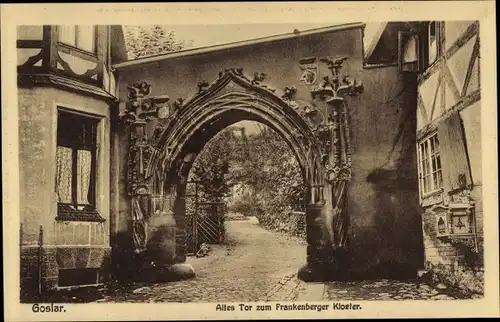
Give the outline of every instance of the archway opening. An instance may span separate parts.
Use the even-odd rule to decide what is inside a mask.
[[[197,95],[184,102],[175,101],[169,111],[162,114],[164,118],[148,124],[149,111],[145,114],[146,122],[129,112],[129,116],[137,131],[131,134],[131,140],[137,143],[130,148],[130,163],[133,228],[135,251],[145,255],[146,263],[153,262],[155,267],[163,267],[170,271],[186,269],[187,274],[173,274],[182,276],[194,276],[194,271],[184,265],[188,251],[186,247],[186,197],[188,177],[194,161],[209,141],[225,128],[240,121],[256,121],[268,127],[283,140],[297,161],[306,191],[302,201],[306,206],[307,245],[302,252],[307,264],[298,271],[302,279],[313,280],[321,279],[327,266],[325,259],[330,256],[329,245],[332,239],[331,225],[326,219],[325,207],[331,203],[330,188],[325,181],[325,161],[328,157],[325,147],[329,142],[325,136],[328,129],[325,125],[326,120],[321,111],[327,108],[312,106],[305,102],[293,102],[290,98],[242,75],[240,70],[227,70],[208,88],[200,87]],[[148,200],[153,200],[153,207],[149,207]],[[147,140],[137,141],[137,136]]]
[[[266,246],[270,253],[276,253],[272,258],[281,260],[272,264],[272,270],[277,270],[280,265],[286,268],[292,267],[296,270],[305,260],[305,213],[307,188],[302,171],[293,151],[281,136],[271,128],[261,123],[244,121],[230,125],[223,129],[207,142],[197,156],[184,159],[193,162],[186,168],[189,173],[185,182],[184,197],[181,202],[185,202],[185,242],[187,254],[203,257],[209,254],[212,249],[218,250],[221,245],[237,247],[232,252],[243,253],[238,257],[239,261],[258,256]],[[285,244],[289,256],[281,251]],[[259,266],[271,265],[268,259]]]

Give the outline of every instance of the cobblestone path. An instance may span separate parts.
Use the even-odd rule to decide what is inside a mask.
[[[226,227],[229,238],[228,246],[214,245],[209,256],[201,258],[189,257],[188,261],[195,269],[197,275],[195,279],[161,284],[135,284],[109,291],[98,302],[217,302],[258,301],[276,301],[293,300],[300,301],[345,300],[448,300],[460,297],[445,288],[437,288],[415,281],[401,281],[385,280],[319,283],[305,283],[296,279],[296,272],[306,260],[306,243],[297,238],[266,230],[259,226],[255,218],[250,220],[226,221]]]
[[[195,279],[161,284],[135,284],[126,288],[119,289],[105,296],[100,302],[184,302],[259,301],[279,298],[283,299],[296,297],[300,284],[295,278],[297,270],[306,262],[306,243],[300,239],[269,231],[260,227],[256,219],[246,220],[226,221],[226,228],[228,235],[228,245],[223,246],[217,245],[212,246],[212,252],[206,257],[200,258],[188,257],[188,261],[195,269],[197,275]]]

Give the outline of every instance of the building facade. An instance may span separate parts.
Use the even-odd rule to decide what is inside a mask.
[[[97,285],[109,276],[110,244],[109,238],[110,216],[109,193],[110,159],[109,155],[112,111],[116,108],[115,81],[110,65],[124,58],[124,48],[117,50],[121,36],[121,29],[108,26],[19,26],[17,30],[17,59],[18,81],[20,177],[20,212],[21,296],[84,285]],[[110,41],[113,36],[115,45]]]
[[[398,64],[402,73],[418,74],[417,126],[416,131],[417,137],[416,154],[418,158],[419,199],[422,210],[423,243],[425,255],[424,265],[436,278],[466,290],[481,293],[483,289],[484,259],[483,237],[481,127],[480,45],[479,21],[431,21],[431,22],[407,24],[401,23],[387,23],[382,26],[377,38],[367,53],[367,61]]]

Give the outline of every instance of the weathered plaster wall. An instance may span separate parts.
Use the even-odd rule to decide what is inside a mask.
[[[19,145],[20,173],[20,216],[23,227],[22,234],[22,244],[27,245],[37,245],[40,225],[46,230],[50,230],[56,210],[53,203],[54,177],[52,171],[55,155],[52,158],[53,144],[53,115],[50,90],[42,89],[20,89],[18,98],[19,112],[19,132],[20,141]],[[45,234],[46,238],[50,234]]]
[[[57,111],[59,107],[95,115],[102,117],[98,129],[98,150],[97,191],[96,206],[100,213],[105,219],[109,220],[109,126],[109,104],[100,100],[53,88],[35,88],[31,89],[19,88],[19,103],[20,159],[21,215],[22,222],[26,223],[23,227],[26,234],[22,237],[27,241],[33,241],[33,228],[38,236],[39,225],[44,223],[44,236],[49,239],[44,240],[44,244],[53,243],[53,235],[52,231],[54,220],[57,214],[57,198],[55,194],[56,153],[57,137]]]
[[[421,232],[416,185],[415,142],[415,117],[411,110],[415,108],[415,97],[409,80],[404,79],[394,67],[366,70],[362,66],[362,30],[358,28],[347,30],[306,36],[260,44],[234,49],[191,56],[174,58],[119,70],[119,89],[121,100],[126,101],[126,85],[144,80],[152,84],[152,95],[168,95],[173,99],[190,97],[195,93],[197,82],[203,79],[210,82],[216,78],[221,69],[233,67],[243,67],[246,74],[250,76],[255,72],[265,72],[268,76],[264,83],[277,88],[293,85],[297,86],[297,100],[311,101],[310,88],[299,81],[302,71],[297,62],[303,57],[345,56],[349,58],[342,72],[364,82],[366,91],[358,97],[347,99],[350,111],[354,178],[349,187],[349,210],[352,226],[351,232],[354,251],[353,269],[362,272],[379,264],[383,261],[407,262],[406,254],[412,253],[419,265],[424,265],[417,255],[422,252]],[[383,166],[388,157],[401,123],[406,123],[402,139],[403,150],[398,149],[393,156],[391,185],[397,184],[402,189],[388,191],[367,180],[370,173]],[[117,213],[121,215],[120,222],[129,220],[129,201],[122,194]],[[321,62],[319,76],[332,75]],[[122,159],[118,172],[123,176],[126,159]],[[120,225],[115,233],[127,227]],[[122,184],[120,176],[120,191],[124,191]],[[126,156],[123,150],[119,155]],[[414,260],[411,264],[417,265]]]
[[[379,69],[368,69],[363,72],[363,79],[366,89],[365,93],[350,104],[351,118],[351,133],[353,177],[349,189],[349,203],[348,207],[351,221],[351,243],[353,250],[353,262],[352,270],[361,272],[378,266],[382,271],[373,273],[384,273],[383,270],[392,271],[385,266],[397,263],[402,268],[418,268],[423,266],[422,240],[419,215],[417,169],[415,150],[415,128],[416,124],[415,109],[415,94],[416,78],[409,76],[405,78],[397,71],[397,67],[387,67]]]
[[[64,255],[57,255],[56,247],[65,244],[66,252],[74,247],[70,245],[81,243],[75,238],[63,243],[61,237],[57,232],[65,225],[54,221],[57,214],[57,198],[55,194],[56,155],[57,135],[57,109],[60,107],[101,116],[102,118],[98,128],[98,139],[99,143],[97,177],[96,206],[102,217],[107,219],[102,228],[102,238],[96,242],[103,252],[107,252],[102,246],[109,245],[109,105],[100,100],[53,88],[22,88],[18,88],[19,130],[20,142],[19,146],[20,162],[20,221],[22,225],[21,236],[21,280],[35,280],[38,266],[38,253],[37,249],[40,227],[43,226],[43,242],[44,246],[42,264],[44,287],[51,288],[57,284],[58,269],[57,256],[64,261]]]

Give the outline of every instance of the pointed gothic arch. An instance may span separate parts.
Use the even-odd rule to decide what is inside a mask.
[[[281,91],[263,84],[264,74],[255,73],[253,79],[246,77],[241,69],[227,69],[219,73],[219,77],[211,84],[199,82],[197,94],[186,100],[177,100],[170,105],[168,96],[149,97],[150,85],[144,82],[130,86],[129,100],[121,119],[130,124],[130,150],[128,168],[129,191],[133,205],[139,205],[139,201],[150,195],[150,199],[167,198],[176,220],[176,248],[174,262],[185,261],[184,236],[185,201],[183,195],[188,174],[194,159],[208,141],[224,128],[241,120],[254,120],[267,125],[279,133],[294,153],[300,165],[304,181],[308,187],[306,214],[308,263],[301,272],[303,279],[322,279],[325,264],[331,253],[328,249],[346,247],[347,225],[345,206],[345,186],[350,177],[350,159],[347,108],[340,94],[354,94],[362,90],[362,86],[347,78],[340,84],[338,74],[344,60],[330,61],[332,74],[338,81],[324,81],[322,85],[311,92],[314,101],[308,102],[294,100],[295,87],[288,87]],[[133,207],[134,238],[138,252],[147,249],[147,224],[155,210],[144,205]],[[341,231],[334,234],[335,227]]]

